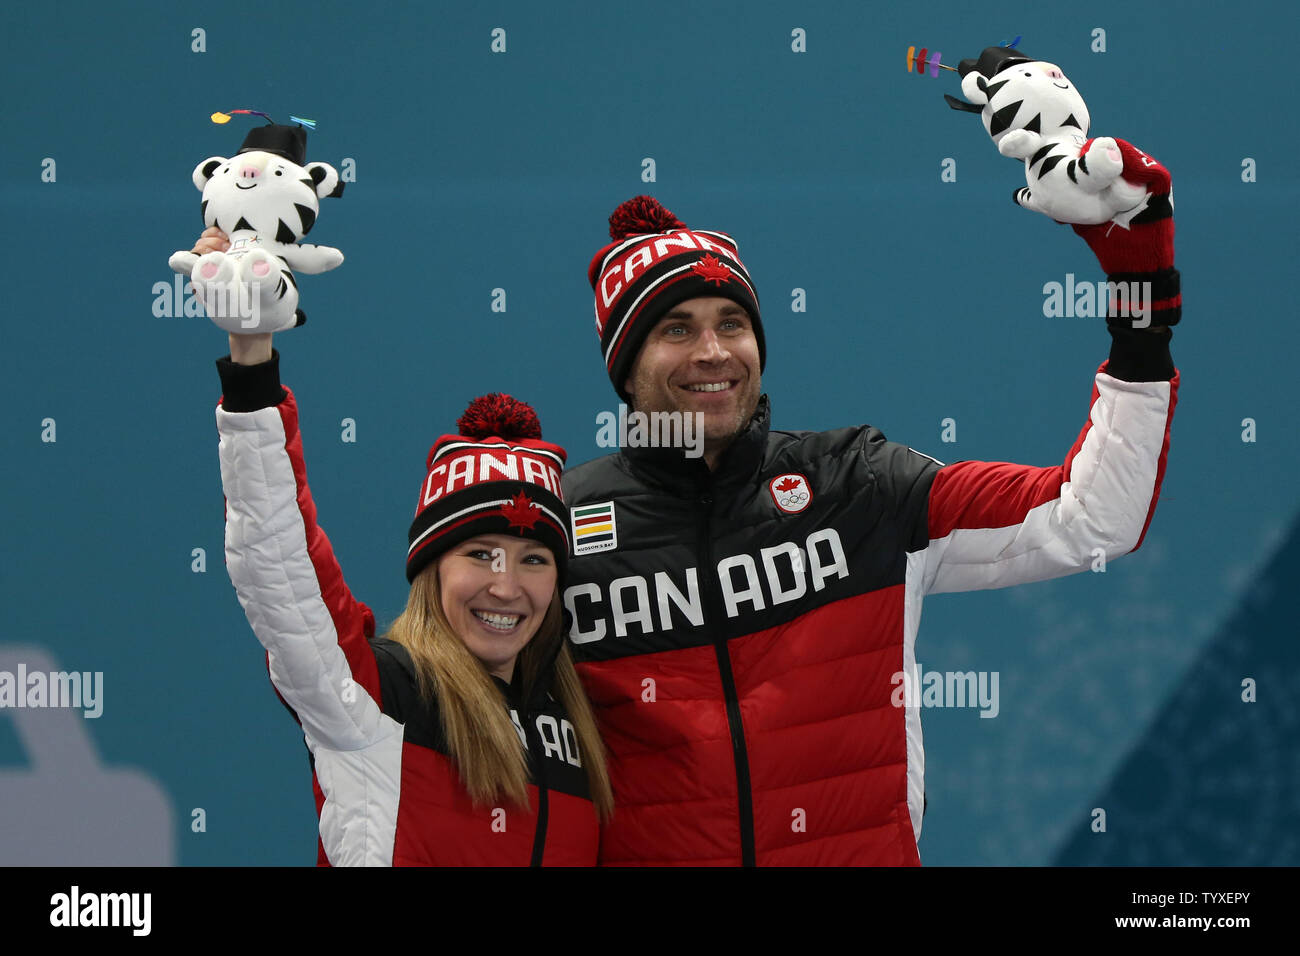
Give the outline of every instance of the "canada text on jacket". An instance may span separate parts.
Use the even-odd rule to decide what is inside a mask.
[[[652,576],[630,575],[614,579],[605,586],[593,581],[565,588],[564,603],[572,616],[571,641],[580,644],[602,640],[612,632],[615,637],[626,637],[632,624],[643,634],[672,631],[676,622],[698,628],[705,623],[705,608],[697,566],[683,569],[658,570]],[[848,577],[850,572],[838,532],[832,527],[811,532],[802,546],[790,541],[760,549],[756,554],[742,553],[724,557],[717,562],[715,578],[727,618],[736,618],[745,613],[754,613],[803,598],[811,586],[813,592],[824,590],[828,580]]]

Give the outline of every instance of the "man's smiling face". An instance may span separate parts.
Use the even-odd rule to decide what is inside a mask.
[[[702,413],[706,460],[711,468],[723,450],[749,422],[757,406],[761,390],[759,348],[748,311],[728,297],[693,298],[677,305],[664,315],[647,336],[625,385],[635,411]]]

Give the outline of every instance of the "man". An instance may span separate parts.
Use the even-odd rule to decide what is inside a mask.
[[[1088,422],[1062,465],[1048,468],[965,461],[945,466],[865,425],[818,433],[770,430],[770,403],[760,392],[765,350],[757,296],[733,240],[723,233],[688,228],[649,196],[629,200],[611,216],[611,244],[598,251],[589,269],[603,354],[614,390],[638,413],[697,413],[703,420],[704,456],[641,441],[569,471],[563,480],[576,549],[565,594],[575,655],[608,748],[616,810],[601,839],[603,864],[916,865],[924,801],[922,738],[917,706],[896,706],[901,675],[915,673],[914,643],[925,594],[997,587],[1064,576],[1137,549],[1153,514],[1165,465],[1178,380],[1167,346],[1182,303],[1172,259],[1172,207],[1154,185],[1150,210],[1124,230],[1077,226],[1111,274],[1145,275],[1157,290],[1149,328],[1111,319],[1112,352],[1096,376]]]

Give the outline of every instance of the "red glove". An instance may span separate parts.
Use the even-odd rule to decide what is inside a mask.
[[[1109,324],[1127,327],[1176,325],[1181,317],[1180,273],[1174,268],[1174,231],[1171,177],[1166,167],[1125,141],[1115,139],[1125,161],[1121,177],[1129,182],[1146,185],[1149,193],[1144,205],[1133,212],[1119,214],[1111,221],[1094,225],[1073,225],[1074,231],[1086,240],[1112,283],[1140,283],[1129,287],[1142,296],[1141,302],[1149,313],[1140,320],[1112,315]],[[1082,148],[1080,164],[1091,145],[1090,139]]]

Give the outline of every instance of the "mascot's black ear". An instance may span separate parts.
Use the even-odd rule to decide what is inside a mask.
[[[198,191],[203,191],[208,181],[218,169],[227,161],[225,157],[214,156],[204,160],[197,165],[192,174],[192,180]]]
[[[982,113],[983,106],[976,104],[967,102],[959,99],[949,94],[944,94],[944,99],[952,109],[957,110],[975,113]]]

